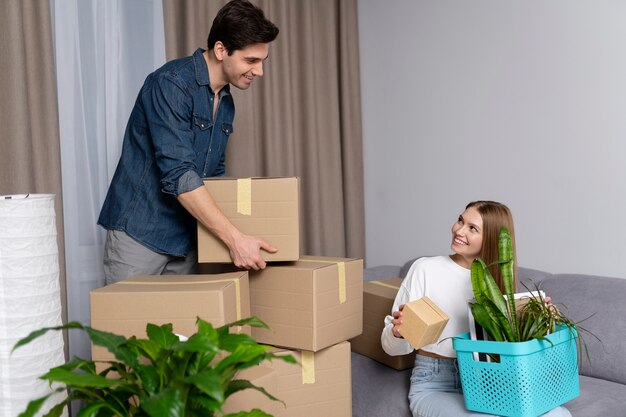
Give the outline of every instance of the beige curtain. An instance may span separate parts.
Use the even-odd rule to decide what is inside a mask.
[[[63,321],[67,322],[63,226],[60,149],[56,89],[53,56],[49,0],[2,0],[0,4],[0,124],[0,195],[11,194],[44,193],[56,194],[55,208],[56,208],[62,302],[63,306]],[[65,347],[67,356],[68,343],[66,339]]]
[[[364,211],[357,16],[357,0],[260,0],[255,2],[280,29],[278,39],[272,44],[263,79],[257,81],[249,91],[239,91],[233,88],[236,106],[235,132],[228,143],[227,176],[298,176],[301,180],[302,250],[304,254],[333,256],[364,257]],[[167,60],[189,55],[198,47],[206,48],[206,41],[213,18],[226,1],[189,0],[182,2],[175,0],[163,0]]]

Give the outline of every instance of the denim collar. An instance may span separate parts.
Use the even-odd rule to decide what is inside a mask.
[[[193,55],[194,67],[195,65],[196,82],[200,85],[207,85],[213,91],[210,85],[210,78],[207,65],[205,60],[202,54],[206,51],[202,48],[198,48]],[[230,95],[230,84],[226,84],[220,91],[220,99],[226,95]]]

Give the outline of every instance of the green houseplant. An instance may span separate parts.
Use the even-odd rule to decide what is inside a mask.
[[[571,320],[543,296],[535,284],[536,292],[527,299],[521,308],[516,307],[514,255],[510,233],[505,227],[499,232],[498,253],[498,265],[502,282],[502,292],[490,273],[488,265],[479,258],[472,263],[471,278],[475,301],[470,307],[474,319],[486,332],[491,340],[471,340],[469,333],[456,336],[452,342],[456,350],[465,405],[468,410],[497,415],[523,417],[532,417],[543,414],[577,397],[580,393],[578,373],[581,356],[581,345],[586,347],[580,335],[581,326]]]
[[[269,346],[259,344],[251,337],[245,334],[230,333],[230,327],[247,325],[268,328],[263,322],[253,317],[215,328],[210,323],[198,318],[197,323],[197,332],[184,341],[173,333],[172,325],[147,325],[147,339],[129,338],[102,331],[74,322],[62,326],[39,329],[17,342],[13,351],[50,331],[57,331],[65,329],[78,329],[85,331],[95,345],[106,347],[117,360],[104,362],[106,368],[97,372],[95,362],[76,358],[63,365],[53,368],[40,378],[59,385],[58,392],[67,389],[68,395],[66,399],[52,408],[44,417],[57,417],[72,400],[83,400],[86,406],[78,412],[78,417],[130,416],[171,417],[222,416],[222,406],[227,398],[234,393],[249,388],[258,390],[273,400],[278,400],[260,387],[255,386],[249,381],[236,378],[239,371],[259,364],[265,360],[279,359],[292,363],[297,363],[291,355],[281,356],[272,353]],[[34,416],[51,394],[30,402],[20,417]],[[254,409],[224,416],[229,417],[272,417],[260,410]]]
[[[520,311],[516,311],[515,294],[514,256],[510,232],[505,228],[501,228],[499,235],[498,251],[499,255],[498,265],[500,269],[504,292],[503,294],[490,273],[488,267],[482,259],[478,258],[472,263],[471,272],[472,287],[476,301],[470,308],[475,320],[488,334],[495,341],[520,342],[534,339],[545,340],[545,336],[555,331],[556,327],[566,327],[573,329],[587,331],[571,320],[556,307],[543,297],[536,287],[536,295],[531,295]],[[582,339],[578,338],[579,344]]]

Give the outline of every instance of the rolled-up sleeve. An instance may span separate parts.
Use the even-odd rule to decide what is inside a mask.
[[[386,315],[384,322],[385,326],[383,329],[381,336],[381,345],[386,353],[392,356],[397,356],[411,353],[414,349],[406,339],[394,337],[392,330],[393,330],[392,315]],[[392,308],[392,312],[399,310],[399,306],[408,302],[409,302],[409,296],[405,288],[401,286]]]
[[[204,184],[202,180],[198,174],[194,171],[188,171],[179,178],[176,195],[179,195],[186,192],[191,191],[203,186]]]
[[[144,92],[143,99],[157,164],[159,169],[162,192],[176,196],[204,185],[197,171],[195,163],[195,152],[193,146],[194,135],[192,129],[192,118],[193,100],[183,81],[172,76],[162,76],[153,80],[149,89]]]

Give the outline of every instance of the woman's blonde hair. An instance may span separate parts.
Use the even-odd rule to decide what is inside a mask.
[[[514,256],[514,274],[515,288],[517,289],[518,285],[518,281],[516,251],[514,224],[512,215],[508,207],[504,204],[493,201],[476,201],[468,203],[466,209],[472,207],[476,209],[481,216],[483,223],[483,238],[481,251],[479,257],[488,265],[490,265],[489,270],[501,290],[503,290],[502,280],[499,267],[497,263],[499,255],[498,252],[498,244],[500,229],[505,226],[509,231],[511,236]]]

